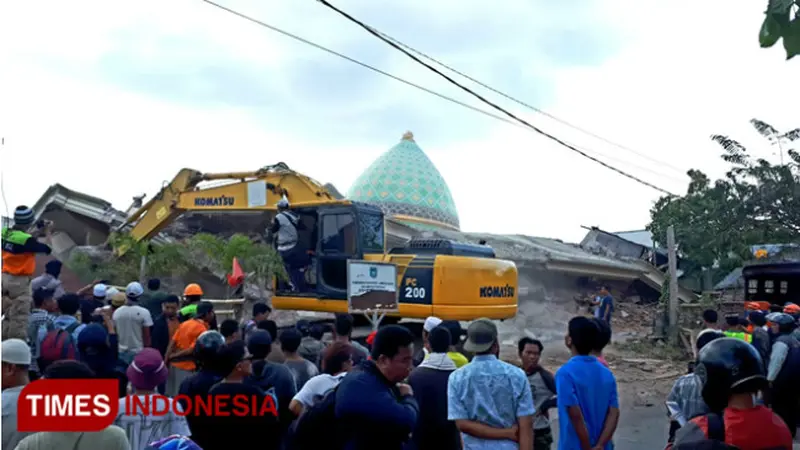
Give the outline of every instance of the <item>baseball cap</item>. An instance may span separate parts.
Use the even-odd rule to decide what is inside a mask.
[[[441,319],[437,317],[431,316],[427,318],[426,317],[423,327],[424,331],[428,332],[428,333],[438,326],[442,323],[442,319]]]
[[[126,295],[120,292],[117,292],[112,295],[108,295],[107,298],[110,298],[110,304],[115,307],[119,307],[124,306],[127,300]]]
[[[101,298],[105,298],[107,294],[107,287],[105,284],[99,283],[94,286],[93,291],[93,296],[96,297]]]
[[[125,291],[127,297],[136,298],[140,297],[144,291],[142,285],[138,282],[135,281],[128,284],[126,288],[126,293]]]
[[[482,318],[474,321],[470,324],[467,330],[467,338],[464,344],[464,350],[473,353],[481,353],[489,350],[497,339],[498,333],[496,325],[489,319]]]
[[[20,339],[7,339],[2,341],[2,345],[1,349],[2,355],[2,362],[18,365],[29,366],[31,363],[31,353],[29,345],[24,341]]]

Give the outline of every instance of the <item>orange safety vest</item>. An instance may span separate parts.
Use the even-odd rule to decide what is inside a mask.
[[[17,248],[24,246],[28,240],[32,237],[30,234],[17,230],[10,230],[5,227],[2,231],[2,272],[12,275],[19,276],[33,276],[36,266],[35,253],[20,253]]]

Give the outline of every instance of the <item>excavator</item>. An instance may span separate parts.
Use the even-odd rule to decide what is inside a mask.
[[[269,224],[276,213],[278,201],[285,197],[303,225],[298,227],[299,242],[311,256],[310,270],[306,271],[307,286],[302,292],[292,291],[275,282],[272,304],[275,309],[335,313],[348,312],[348,260],[393,264],[397,271],[397,309],[386,315],[398,319],[423,319],[432,315],[447,320],[468,321],[483,317],[502,320],[516,316],[518,301],[518,272],[513,262],[496,258],[491,247],[436,239],[412,240],[400,248],[386,248],[386,222],[382,210],[372,205],[337,198],[318,182],[279,163],[256,171],[212,174],[184,168],[151,199],[128,218],[123,226],[135,241],[149,240],[185,212],[204,213],[234,213],[249,212],[264,214]],[[217,182],[215,186],[199,186],[205,182]]]

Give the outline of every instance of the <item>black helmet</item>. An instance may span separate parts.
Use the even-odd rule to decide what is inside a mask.
[[[695,374],[699,376],[703,384],[702,396],[706,403],[712,411],[719,412],[726,408],[730,395],[736,393],[755,392],[763,388],[766,380],[762,359],[756,349],[750,344],[740,339],[728,338],[719,338],[710,342],[700,351]]]
[[[203,333],[197,338],[194,349],[194,354],[196,361],[202,365],[209,365],[213,360],[217,353],[218,349],[225,344],[225,338],[217,331],[210,330]]]

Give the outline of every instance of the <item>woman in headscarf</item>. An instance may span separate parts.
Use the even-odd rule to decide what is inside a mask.
[[[119,398],[127,396],[128,379],[125,372],[126,368],[124,364],[118,357],[118,339],[111,319],[104,321],[103,325],[93,323],[87,326],[80,334],[78,338],[79,359],[89,366],[95,373],[97,378],[106,379],[115,379],[119,381]]]

